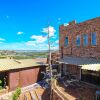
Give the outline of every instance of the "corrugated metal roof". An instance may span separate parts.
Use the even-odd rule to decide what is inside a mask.
[[[43,65],[41,64],[40,64],[32,59],[16,60],[12,59],[0,59],[0,71],[3,71],[15,69],[25,68],[29,67]]]
[[[77,57],[69,56],[64,56],[62,60],[61,58],[58,62],[67,64],[80,65],[78,66],[82,65],[93,64],[100,64],[100,59],[88,58]]]
[[[64,56],[62,60],[61,58],[58,62],[60,63],[69,64],[80,66],[82,66],[82,69],[91,70],[96,71],[100,70],[100,59],[89,58],[85,58],[84,56],[84,58],[80,57],[66,56]]]
[[[86,65],[82,65],[82,69],[94,71],[100,71],[100,64],[90,64]]]

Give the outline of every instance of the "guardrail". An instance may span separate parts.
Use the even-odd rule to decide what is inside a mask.
[[[59,97],[60,98],[62,99],[60,100],[68,100],[68,99],[64,94],[58,87],[57,84],[57,80],[54,80],[53,85],[53,90],[56,91],[56,92]]]

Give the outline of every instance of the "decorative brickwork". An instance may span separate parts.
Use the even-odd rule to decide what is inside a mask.
[[[95,58],[100,59],[100,17],[93,19],[80,23],[76,23],[75,21],[71,22],[67,25],[61,25],[59,29],[60,31],[60,43],[59,41],[60,47],[60,51],[62,51],[64,55],[70,55],[82,57],[91,57]],[[92,42],[91,37],[91,33],[92,33],[95,32],[96,34],[96,46],[92,46],[91,43]],[[83,34],[87,34],[88,38],[88,45],[86,46],[83,45]],[[80,45],[79,48],[76,44],[76,39],[77,35],[80,35],[81,39],[80,40]],[[68,46],[65,46],[64,43],[66,37],[68,37]]]

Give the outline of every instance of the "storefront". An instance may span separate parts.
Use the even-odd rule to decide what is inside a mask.
[[[88,82],[93,84],[98,85],[100,86],[100,73],[94,71],[82,70],[82,81]]]
[[[81,77],[82,75],[81,80],[83,81],[94,84],[95,85],[100,86],[100,65],[98,64],[93,64],[91,65],[83,65],[82,69],[82,73]]]

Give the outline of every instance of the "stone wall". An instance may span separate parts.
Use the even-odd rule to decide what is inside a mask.
[[[100,17],[93,19],[80,23],[76,23],[74,20],[71,24],[71,22],[67,25],[62,25],[59,27],[60,43],[59,41],[60,52],[62,51],[64,55],[70,55],[82,57],[90,57],[100,59]],[[97,43],[96,46],[92,46],[91,43],[91,33],[92,33],[95,32],[96,34],[97,41],[95,42]],[[88,44],[87,46],[83,46],[83,35],[84,33],[88,35]],[[81,37],[81,42],[80,46],[77,46],[76,43],[76,39],[77,35],[80,35]],[[64,43],[66,36],[68,37],[68,46],[65,46]],[[64,49],[61,49],[62,48]]]

